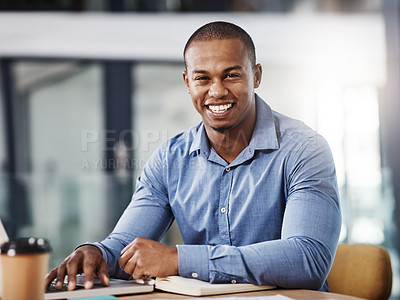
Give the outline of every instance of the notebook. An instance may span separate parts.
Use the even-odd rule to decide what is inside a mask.
[[[212,284],[208,282],[190,278],[186,278],[179,276],[169,276],[162,278],[156,278],[155,283],[155,288],[161,290],[169,292],[187,295],[192,296],[206,296],[213,295],[234,293],[256,291],[272,289],[277,288],[274,286],[266,285],[262,286],[246,283],[238,283],[216,284]]]
[[[129,294],[148,293],[154,291],[154,285],[153,281],[148,281],[122,280],[118,279],[110,278],[110,283],[108,287],[102,286],[99,279],[95,279],[93,289],[84,289],[83,281],[84,275],[77,275],[76,289],[72,291],[68,291],[66,286],[67,282],[65,282],[61,290],[56,290],[53,282],[45,293],[44,298],[45,300],[60,299],[71,299],[85,297],[89,297],[111,295],[120,295]]]

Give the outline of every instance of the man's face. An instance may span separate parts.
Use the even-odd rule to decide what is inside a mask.
[[[192,43],[186,52],[185,59],[187,68],[183,73],[183,77],[195,107],[202,117],[204,124],[208,130],[212,129],[221,132],[236,129],[244,128],[250,124],[254,124],[255,112],[255,101],[254,88],[258,88],[261,78],[261,65],[253,67],[249,58],[247,50],[243,44],[239,39],[227,39],[219,40],[215,39],[210,41],[197,41]]]

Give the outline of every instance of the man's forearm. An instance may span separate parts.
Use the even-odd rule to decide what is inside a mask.
[[[213,283],[232,283],[247,282],[260,285],[274,285],[287,288],[300,288],[319,289],[326,279],[334,253],[330,253],[328,249],[317,242],[309,239],[297,238],[264,242],[247,246],[237,247],[225,245],[213,246],[190,245],[184,246],[178,246],[180,275],[209,281]],[[183,264],[190,261],[189,266]]]

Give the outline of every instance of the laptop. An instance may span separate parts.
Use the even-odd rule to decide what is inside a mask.
[[[67,291],[67,283],[66,280],[61,290],[56,290],[53,282],[45,293],[44,298],[45,300],[60,299],[71,299],[85,297],[101,296],[110,295],[122,295],[129,294],[148,293],[154,291],[154,280],[122,280],[118,279],[110,278],[110,283],[108,287],[102,286],[99,279],[95,279],[93,288],[85,290],[83,283],[84,276],[81,274],[77,276],[76,286],[75,290],[71,291]]]
[[[55,299],[72,299],[76,298],[97,296],[114,295],[119,295],[143,293],[148,293],[154,291],[154,280],[123,280],[110,278],[110,283],[108,287],[102,286],[99,279],[95,279],[93,288],[88,290],[84,289],[84,276],[81,274],[77,276],[76,290],[70,291],[67,290],[67,280],[60,291],[55,288],[55,283],[52,283],[45,293],[44,298],[48,300]],[[8,236],[0,217],[0,245],[8,241]]]
[[[1,217],[0,220],[0,245],[1,245],[6,242],[8,242],[9,239],[6,231],[1,220]]]

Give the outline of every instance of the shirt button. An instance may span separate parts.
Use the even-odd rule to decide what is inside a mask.
[[[191,274],[193,278],[197,278],[198,276],[198,274],[194,272]]]
[[[236,280],[231,280],[232,285],[233,284],[236,284]]]
[[[221,213],[225,213],[226,212],[226,208],[223,207],[220,209]]]
[[[226,172],[228,172],[232,169],[229,167],[227,167],[225,168]]]

